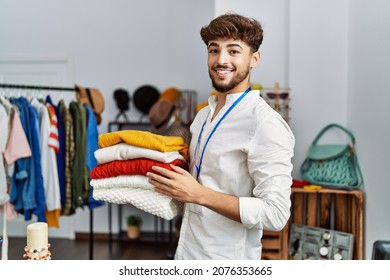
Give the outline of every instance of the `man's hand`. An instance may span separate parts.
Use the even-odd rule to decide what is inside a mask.
[[[145,175],[149,177],[149,183],[155,186],[155,191],[160,193],[171,197],[179,201],[183,202],[200,203],[199,199],[200,199],[206,188],[198,183],[189,172],[177,166],[171,165],[171,168],[175,171],[171,171],[161,167],[155,166],[152,167],[153,172],[149,172]]]
[[[180,167],[171,165],[172,171],[166,169],[161,167],[155,166],[152,167],[153,172],[149,172],[146,174],[149,178],[150,183],[155,186],[155,191],[182,202],[188,202],[202,205],[222,215],[238,222],[241,222],[239,210],[239,201],[238,197],[214,191],[198,183],[198,181],[188,172]]]

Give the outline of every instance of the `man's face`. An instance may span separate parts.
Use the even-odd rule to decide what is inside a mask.
[[[260,54],[257,52],[252,54],[248,45],[240,40],[227,39],[227,40],[218,39],[208,42],[208,65],[209,75],[212,81],[213,87],[218,91],[222,93],[233,93],[245,91],[249,84],[250,70],[258,63]]]

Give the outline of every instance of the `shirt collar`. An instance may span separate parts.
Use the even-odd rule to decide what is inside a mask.
[[[229,105],[233,103],[241,96],[243,92],[238,92],[240,93],[235,93],[227,94],[226,98],[226,102],[225,105]],[[210,109],[214,110],[216,106],[217,100],[217,95],[213,95],[208,97],[208,103],[210,107]],[[253,91],[252,89],[250,92]]]

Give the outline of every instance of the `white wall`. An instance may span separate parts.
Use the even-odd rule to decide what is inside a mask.
[[[294,162],[294,176],[299,178],[299,167],[306,155],[308,147],[320,129],[329,123],[334,122],[346,125],[346,105],[347,69],[346,65],[347,59],[347,41],[346,37],[347,31],[347,1],[331,0],[327,1],[315,0],[311,1],[303,0],[293,0],[290,4],[290,19],[289,30],[290,34],[289,55],[289,62],[290,86],[292,90],[292,97],[291,126],[296,138],[296,142]]]
[[[386,83],[389,79],[389,27],[390,2],[386,0],[276,0],[272,1],[258,0],[185,0],[169,0],[161,1],[145,0],[81,1],[73,0],[57,2],[46,0],[24,1],[0,0],[0,57],[45,57],[50,56],[71,58],[74,66],[72,80],[83,85],[97,86],[105,94],[107,105],[99,131],[106,132],[108,121],[113,119],[117,112],[112,97],[112,91],[118,87],[126,87],[131,94],[139,86],[149,82],[161,89],[174,85],[198,90],[200,99],[206,98],[212,89],[206,69],[206,51],[199,35],[200,28],[216,16],[227,11],[235,11],[259,19],[263,24],[265,32],[261,61],[252,76],[252,81],[271,87],[276,80],[291,88],[291,126],[296,137],[296,144],[293,176],[299,177],[299,167],[314,136],[327,123],[336,122],[346,125],[355,133],[359,158],[366,184],[365,259],[371,258],[372,243],[378,239],[390,240],[390,224],[386,219],[390,210],[386,198],[390,196],[386,177],[389,154],[387,147],[390,136],[388,123],[390,99]],[[95,232],[107,232],[107,208],[101,208],[95,211]],[[76,231],[89,231],[89,211],[78,211]],[[138,120],[139,114],[133,106],[129,116],[134,120]]]
[[[367,260],[371,258],[373,243],[377,240],[390,240],[390,224],[389,220],[390,208],[390,189],[388,181],[390,151],[389,147],[390,139],[390,92],[388,85],[390,78],[390,58],[389,54],[390,46],[390,1],[384,0],[349,0],[348,52],[348,73],[347,114],[348,124],[354,131],[358,142],[357,149],[365,181],[365,256]]]

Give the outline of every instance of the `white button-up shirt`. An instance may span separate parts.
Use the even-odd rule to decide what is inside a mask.
[[[201,184],[219,192],[225,193],[239,197],[239,210],[242,223],[237,222],[223,216],[205,207],[190,203],[186,204],[183,218],[178,246],[175,259],[259,259],[261,255],[261,240],[263,229],[279,231],[284,227],[289,218],[291,202],[290,198],[292,179],[291,173],[293,167],[291,161],[293,154],[295,142],[294,136],[290,128],[280,115],[269,106],[259,95],[259,91],[253,89],[237,104],[220,124],[210,139],[205,150],[198,179]],[[209,97],[209,105],[201,110],[197,115],[191,126],[192,138],[190,148],[190,169],[193,176],[197,175],[195,164],[199,166],[200,155],[210,133],[216,124],[233,103],[240,97],[242,93],[227,95],[226,103],[211,123],[211,117],[216,107],[216,96]],[[205,121],[203,132],[199,140],[198,148],[196,148],[201,129]]]

